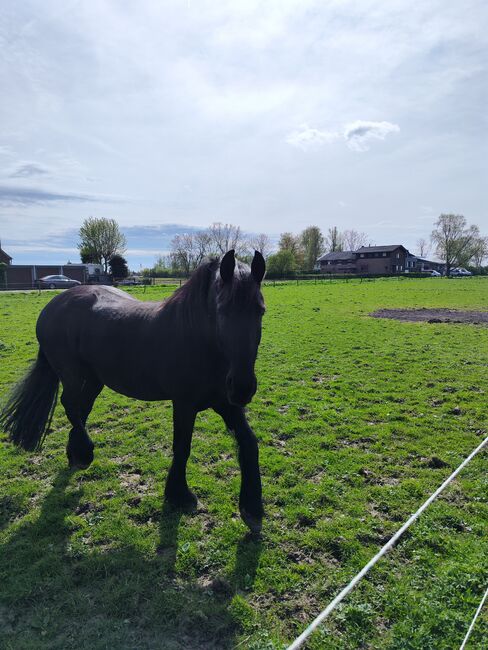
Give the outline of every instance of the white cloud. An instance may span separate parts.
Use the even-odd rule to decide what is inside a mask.
[[[286,142],[291,145],[299,148],[305,151],[308,150],[317,148],[325,144],[333,142],[340,138],[340,134],[332,131],[322,131],[318,129],[310,127],[306,124],[303,124],[300,128],[286,136]]]
[[[359,120],[351,123],[346,124],[342,132],[336,131],[322,131],[304,124],[297,130],[289,134],[286,138],[286,142],[305,151],[323,146],[339,139],[344,138],[348,147],[353,150],[363,152],[369,149],[371,140],[384,140],[389,133],[400,132],[400,126],[385,121],[377,122]]]
[[[377,122],[359,120],[348,124],[344,127],[344,137],[349,148],[356,151],[368,151],[371,140],[384,140],[388,134],[400,131],[400,127],[387,121]]]

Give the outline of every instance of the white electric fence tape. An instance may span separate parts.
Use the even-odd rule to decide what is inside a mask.
[[[487,589],[482,599],[473,619],[469,627],[460,649],[460,650],[464,650],[464,649],[474,627],[476,621],[480,613],[487,598],[488,594],[488,589]]]
[[[286,650],[296,650],[301,647],[314,630],[320,625],[355,586],[369,571],[378,561],[396,542],[430,504],[452,481],[459,473],[471,460],[476,455],[488,444],[488,436],[480,444],[463,462],[442,484],[406,522],[397,532],[381,549],[350,582],[331,602],[312,622],[304,631]]]

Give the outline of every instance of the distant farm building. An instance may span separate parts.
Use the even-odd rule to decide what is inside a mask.
[[[0,245],[0,263],[10,265],[12,261],[12,257],[7,254],[1,247],[1,243]]]
[[[343,275],[348,274],[373,275],[385,275],[409,272],[425,272],[430,270],[443,271],[443,267],[441,263],[424,260],[413,255],[402,245],[373,246],[364,246],[355,251],[347,251],[327,253],[318,258],[317,262],[322,273]]]

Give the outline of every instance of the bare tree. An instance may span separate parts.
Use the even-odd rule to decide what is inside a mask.
[[[369,238],[367,234],[363,232],[359,232],[355,230],[351,229],[352,230],[345,230],[341,236],[343,244],[344,249],[350,251],[355,251],[361,247],[368,245]]]
[[[328,229],[328,233],[325,239],[326,243],[326,248],[328,252],[338,252],[343,250],[343,238],[336,225]]]
[[[419,257],[423,258],[425,257],[429,254],[431,247],[429,243],[426,239],[423,238],[419,238],[416,243],[419,256]]]
[[[202,262],[206,254],[206,252],[198,233],[184,233],[176,236],[172,239],[170,257],[174,269],[188,275]]]
[[[474,245],[474,250],[472,259],[473,263],[476,268],[481,268],[484,259],[488,258],[488,237],[484,236],[478,238]]]
[[[436,255],[446,263],[446,274],[449,275],[451,268],[458,266],[463,266],[468,264],[475,254],[476,245],[480,238],[479,228],[474,225],[468,226],[464,216],[455,214],[441,214],[435,224],[435,228],[432,232],[431,239],[436,248]]]
[[[219,256],[224,254],[229,250],[234,249],[238,255],[246,253],[246,243],[245,238],[239,226],[235,226],[231,224],[226,224],[219,222],[215,222],[209,227],[207,231],[209,239],[209,253]]]
[[[256,250],[262,254],[265,259],[271,254],[272,248],[272,243],[270,238],[266,233],[261,233],[254,236],[249,237],[249,245],[252,250]]]
[[[212,252],[212,244],[211,237],[207,229],[203,231],[198,231],[193,234],[194,245],[196,253],[196,256],[200,263],[205,257],[211,256]]]

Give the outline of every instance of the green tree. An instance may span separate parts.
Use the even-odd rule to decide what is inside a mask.
[[[301,249],[303,253],[303,268],[307,271],[312,271],[315,267],[317,260],[323,252],[324,248],[324,239],[321,230],[316,226],[310,226],[301,233],[300,238]]]
[[[109,261],[109,266],[111,277],[120,279],[125,278],[129,275],[128,264],[126,259],[122,255],[116,254],[111,257]]]
[[[343,237],[336,225],[328,229],[328,233],[326,239],[326,244],[327,252],[339,252],[343,250]]]
[[[446,274],[449,275],[452,268],[459,266],[466,266],[475,257],[477,245],[479,244],[480,236],[479,228],[475,225],[467,226],[467,221],[463,215],[453,214],[441,214],[435,223],[435,227],[431,235],[432,241],[435,246],[437,256],[446,264]]]
[[[101,263],[100,261],[96,259],[96,256],[93,250],[89,249],[90,248],[82,247],[84,248],[80,248],[80,257],[82,264],[87,264],[94,263],[92,264]]]
[[[80,241],[78,245],[82,259],[88,259],[95,263],[103,264],[105,272],[107,272],[110,258],[116,254],[123,255],[126,249],[126,240],[117,223],[114,219],[98,218],[90,217],[84,221],[79,231],[79,235]]]
[[[267,276],[283,277],[291,274],[296,271],[296,258],[290,250],[282,250],[274,254],[269,256],[267,260]]]
[[[293,233],[285,232],[280,235],[279,245],[279,252],[289,251],[293,256],[295,269],[301,269],[304,265],[304,258],[303,251],[301,246],[300,237],[294,235]]]
[[[300,245],[299,239],[292,233],[288,232],[285,232],[280,235],[280,238],[278,246],[280,251],[289,251],[295,256],[299,253]]]

